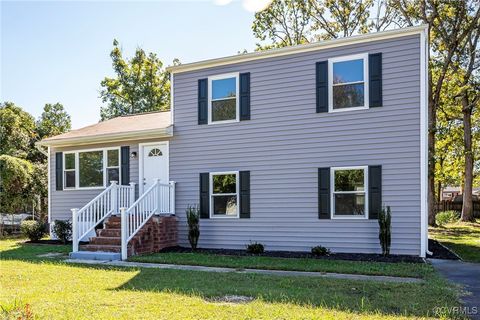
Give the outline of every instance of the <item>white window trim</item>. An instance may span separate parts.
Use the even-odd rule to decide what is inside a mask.
[[[239,217],[239,181],[239,171],[227,171],[225,172],[210,172],[209,175],[209,215],[211,219],[238,219]],[[221,194],[224,195],[236,195],[237,199],[236,214],[235,216],[231,215],[214,215],[213,212],[213,196],[214,198],[213,189],[213,176],[216,175],[225,175],[228,174],[235,174],[236,176],[236,192],[235,194],[231,193]]]
[[[342,112],[358,110],[362,110],[369,109],[369,86],[368,57],[368,53],[359,54],[339,57],[328,59],[328,103],[329,113]],[[363,59],[364,93],[364,105],[362,106],[337,109],[333,109],[333,63],[348,61],[362,59]],[[344,84],[349,84],[362,83],[359,81],[357,82],[350,82]]]
[[[232,123],[239,122],[239,94],[239,72],[235,73],[222,74],[208,77],[208,125],[217,124],[228,123]],[[234,77],[236,80],[236,117],[235,119],[219,121],[212,121],[212,80],[218,80],[230,78]],[[221,100],[220,98],[215,100]]]
[[[369,214],[368,210],[369,206],[368,199],[369,194],[368,193],[369,188],[368,183],[368,166],[350,166],[348,167],[332,167],[330,170],[330,199],[331,203],[330,210],[330,215],[331,219],[338,219],[342,220],[349,219],[358,219],[363,220],[368,219]],[[335,175],[335,171],[346,170],[357,170],[360,169],[364,170],[364,186],[365,192],[364,190],[365,198],[365,214],[361,216],[355,215],[334,215],[335,209],[335,203],[334,199],[335,189],[335,183],[334,179]],[[343,192],[346,193],[359,193],[357,192]],[[341,191],[336,193],[342,193]]]
[[[64,191],[77,190],[98,190],[105,189],[109,182],[107,181],[107,150],[118,150],[119,160],[119,179],[118,183],[120,184],[121,178],[121,152],[120,147],[109,147],[107,148],[83,149],[82,150],[68,151],[63,152],[63,166],[62,170],[63,188]],[[93,187],[80,187],[79,182],[80,175],[79,160],[79,153],[89,152],[93,152],[96,151],[103,151],[103,186]],[[65,186],[65,154],[75,154],[75,187],[71,187],[67,188]],[[71,169],[66,170],[71,172]],[[108,167],[109,169],[114,167]]]

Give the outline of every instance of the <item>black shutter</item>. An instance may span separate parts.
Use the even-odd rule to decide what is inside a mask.
[[[330,168],[318,168],[318,199],[319,203],[318,204],[319,210],[318,215],[319,219],[330,219],[331,215],[330,214]]]
[[[209,196],[210,198],[209,191],[209,173],[200,173],[200,218],[204,219],[208,219],[209,217]]]
[[[198,82],[198,124],[200,125],[209,123],[208,122],[208,79],[199,79]]]
[[[368,197],[369,207],[369,219],[378,219],[379,214],[382,209],[382,166],[369,166],[368,171],[368,185],[369,183],[368,189],[369,193]]]
[[[61,152],[56,152],[55,162],[56,176],[56,190],[63,190],[63,153]]]
[[[250,73],[241,73],[240,76],[240,94],[239,92],[240,98],[240,119],[241,121],[246,120],[250,120]]]
[[[328,61],[316,62],[316,113],[328,112]]]
[[[250,218],[250,171],[241,171],[239,172],[240,184],[240,218]]]
[[[376,53],[374,54],[369,54],[369,107],[382,107],[382,53]]]
[[[124,185],[128,185],[130,181],[130,175],[129,177],[130,171],[130,167],[129,163],[130,157],[130,150],[129,146],[122,146],[121,149],[121,181],[119,181],[119,184]],[[109,181],[106,182],[109,183]]]

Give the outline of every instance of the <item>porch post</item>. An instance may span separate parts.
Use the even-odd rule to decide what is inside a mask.
[[[129,207],[132,206],[135,201],[135,187],[136,183],[134,182],[130,182],[130,186],[129,203]]]
[[[121,256],[122,260],[126,260],[128,258],[128,254],[127,250],[128,246],[127,239],[127,231],[129,227],[127,225],[128,221],[127,223],[126,209],[127,208],[124,207],[120,208],[121,220]]]
[[[170,181],[169,184],[170,185],[169,190],[169,197],[170,195],[169,204],[169,210],[171,215],[175,215],[175,181]]]
[[[72,252],[78,252],[79,243],[78,238],[78,208],[73,208],[72,210],[71,208],[72,214]]]
[[[113,210],[113,214],[117,214],[119,213],[118,208],[118,198],[117,183],[119,182],[115,181],[110,181],[112,187],[111,192],[111,209]]]
[[[157,214],[160,214],[161,212],[161,206],[160,202],[161,198],[161,186],[159,185],[161,181],[161,179],[157,178],[154,179],[154,184],[156,185],[155,199],[155,210]]]

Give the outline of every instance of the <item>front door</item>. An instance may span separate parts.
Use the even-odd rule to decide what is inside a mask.
[[[146,191],[153,183],[157,179],[161,179],[161,183],[168,183],[169,179],[168,164],[168,145],[165,143],[160,143],[154,144],[143,145],[142,158],[143,172],[143,176],[140,180],[143,185],[140,190],[142,192]]]

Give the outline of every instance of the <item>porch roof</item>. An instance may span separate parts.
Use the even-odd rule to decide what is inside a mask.
[[[171,121],[171,111],[164,112],[155,112],[138,114],[126,116],[121,116],[78,129],[72,130],[66,133],[44,139],[38,142],[37,145],[44,146],[66,146],[107,142],[124,141],[149,138],[163,138],[173,136],[173,127]]]

